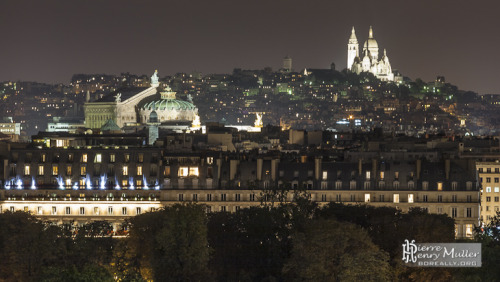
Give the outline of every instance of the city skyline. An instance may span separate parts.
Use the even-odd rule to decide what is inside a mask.
[[[495,82],[496,62],[500,60],[500,55],[495,49],[500,40],[495,34],[493,7],[473,5],[462,1],[420,2],[410,6],[393,1],[340,3],[260,2],[235,4],[230,2],[205,3],[200,1],[180,2],[174,4],[149,2],[144,4],[109,1],[100,4],[77,2],[65,3],[58,1],[40,3],[25,1],[8,1],[1,4],[0,31],[6,39],[0,57],[4,67],[0,72],[0,80],[24,80],[52,83],[68,83],[74,73],[114,73],[129,72],[148,75],[152,69],[159,69],[162,76],[182,72],[200,71],[204,73],[230,73],[234,68],[261,69],[268,66],[278,70],[285,55],[292,57],[295,70],[306,68],[328,68],[331,62],[335,63],[338,71],[345,68],[346,48],[352,25],[356,28],[361,41],[367,38],[369,26],[373,26],[374,36],[388,51],[392,65],[404,75],[413,79],[420,78],[428,82],[440,74],[461,89],[475,91],[481,94],[500,93],[500,89]]]

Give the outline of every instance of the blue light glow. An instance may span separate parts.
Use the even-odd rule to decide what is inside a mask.
[[[60,190],[64,190],[65,188],[64,182],[62,177],[60,176],[59,176],[55,179],[57,179],[58,187]]]
[[[105,190],[106,189],[107,175],[105,174],[103,175],[101,175],[99,184],[99,188],[102,190]]]
[[[130,177],[129,180],[129,190],[133,190],[135,189],[134,185],[134,181],[133,177]]]
[[[20,189],[19,190],[23,189],[23,183],[19,176],[17,176],[16,179],[15,183],[16,185],[16,189]]]
[[[115,190],[120,190],[121,189],[118,181],[115,176]]]
[[[149,188],[146,177],[144,175],[143,178],[143,189],[145,190],[149,190]]]
[[[36,182],[34,177],[32,177],[31,188],[32,190],[36,190],[37,189],[36,186]]]
[[[85,180],[86,188],[87,190],[91,190],[92,188],[92,184],[90,176],[87,174],[85,179],[87,180]]]

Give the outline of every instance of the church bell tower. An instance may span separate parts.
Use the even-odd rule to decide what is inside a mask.
[[[348,48],[347,65],[347,69],[351,70],[353,63],[355,58],[359,56],[359,46],[354,27],[353,26],[351,35],[348,42]]]

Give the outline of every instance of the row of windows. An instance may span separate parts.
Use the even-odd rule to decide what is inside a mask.
[[[495,169],[494,167],[494,172],[496,173],[500,173],[500,168],[496,167]],[[486,173],[492,173],[492,168],[486,168]],[[484,168],[479,168],[479,173],[483,173],[485,172]]]
[[[488,193],[492,192],[492,187],[486,187],[485,192]],[[496,193],[499,193],[500,191],[500,187],[494,187],[493,191]]]
[[[495,198],[494,196],[494,202],[499,202],[500,198],[500,197],[496,196]],[[491,202],[491,198],[493,197],[487,196],[486,198],[486,202]]]
[[[499,207],[500,206],[494,206],[493,209],[493,211],[498,212],[500,210]],[[485,211],[491,211],[490,206],[485,206]],[[483,211],[483,207],[481,207],[481,211]]]
[[[104,155],[100,153],[94,154],[93,163],[102,163],[104,160]],[[87,163],[90,159],[88,153],[83,153],[80,158],[80,162]],[[107,157],[108,162],[112,163],[116,162],[116,154],[108,154]],[[142,163],[144,162],[144,154],[140,152],[137,156],[137,162]],[[41,153],[39,161],[45,163],[47,160],[47,154]],[[124,158],[124,162],[131,162],[131,154],[123,154]],[[67,160],[69,162],[73,162],[75,156],[73,153],[69,153]],[[28,153],[26,156],[25,162],[31,162],[32,154]],[[53,156],[53,161],[59,161],[61,155],[57,154]],[[17,157],[16,159],[14,155],[14,161],[16,161]],[[61,144],[61,146],[65,144]]]
[[[391,201],[394,203],[400,203],[400,194],[393,194]],[[416,199],[415,198],[414,194],[408,194],[407,199],[407,203],[414,203]],[[367,193],[364,196],[364,202],[369,202],[373,199],[371,194]],[[326,202],[333,199],[328,199],[326,194],[321,194],[321,201]],[[342,202],[342,194],[337,194],[335,198],[335,202]],[[378,202],[386,202],[385,195],[379,195]],[[429,200],[428,195],[422,195],[422,202],[428,202]],[[458,198],[457,195],[452,195],[451,202],[458,202]],[[443,198],[442,195],[437,195],[436,200],[438,202],[443,202]],[[356,195],[350,195],[351,202],[357,202]],[[468,203],[472,203],[472,196],[468,194],[466,200]]]
[[[205,200],[208,201],[227,201],[228,198],[226,193],[220,193],[222,194],[212,196],[212,194],[206,194],[205,196]],[[189,199],[185,198],[183,193],[181,193],[177,195],[178,197],[178,201],[182,201],[189,200],[194,201],[203,200],[197,196],[199,195],[197,194],[191,194],[191,198]],[[248,195],[249,202],[250,201],[256,201],[256,194],[252,193]],[[241,201],[241,194],[235,194],[234,197],[234,201]],[[218,199],[217,196],[221,196]]]
[[[494,179],[493,177],[494,183],[500,183],[500,179],[499,177],[495,177]],[[490,177],[486,177],[486,183],[491,183],[492,178]],[[483,183],[483,177],[480,177],[480,182]]]
[[[76,208],[67,206],[63,209],[62,213],[65,215],[72,215],[76,214],[81,215],[104,215],[101,208],[97,207],[90,208],[82,207]],[[142,207],[135,207],[135,214],[131,214],[130,208],[126,207],[121,207],[121,215],[138,215],[142,213]],[[115,211],[113,206],[108,206],[106,215],[118,215]],[[57,206],[52,206],[50,210],[50,215],[58,215],[59,211]],[[44,215],[44,211],[43,207],[39,206],[36,209],[36,215]],[[9,209],[11,212],[15,212],[15,207],[11,205]],[[29,212],[29,207],[25,205],[23,211]],[[150,211],[154,211],[156,209],[151,206]]]
[[[199,176],[199,167],[179,167],[178,172],[178,177],[195,177]],[[45,165],[38,165],[37,170],[37,175],[41,176],[44,175],[45,169]],[[52,165],[52,170],[51,172],[53,176],[59,175],[59,165]],[[122,173],[125,177],[129,175],[129,168],[133,168],[131,166],[125,165],[122,168]],[[136,165],[136,173],[139,177],[143,175],[143,165]],[[27,176],[31,175],[31,165],[24,165],[24,175]],[[73,166],[67,164],[66,169],[66,175],[71,176],[73,172]],[[80,175],[85,176],[87,172],[87,167],[83,164],[80,168]],[[171,174],[169,165],[164,168],[164,176],[170,176]],[[212,167],[207,167],[207,176],[212,178],[213,172]],[[110,168],[110,174],[114,174],[114,168]],[[152,165],[151,170],[154,171],[154,167]]]
[[[349,182],[349,188],[352,190],[356,189],[358,185],[358,181],[353,180]],[[365,181],[363,184],[363,188],[366,190],[371,189],[372,183],[369,181]],[[377,187],[382,189],[386,188],[386,181],[377,181]],[[415,181],[408,181],[406,187],[409,189],[415,189]],[[443,191],[443,182],[436,182],[436,191]],[[343,181],[335,181],[335,189],[342,189],[343,185]],[[429,190],[429,182],[423,180],[422,185],[422,190]],[[392,188],[399,189],[401,182],[399,181],[392,181]],[[458,182],[451,182],[451,190],[458,190]],[[321,184],[321,189],[325,190],[328,189],[328,182],[324,181]],[[466,185],[467,189],[470,190],[472,189],[472,182],[467,182]],[[292,186],[296,189],[298,185],[297,182],[292,182]],[[308,189],[312,189],[312,182],[311,187],[307,187]]]

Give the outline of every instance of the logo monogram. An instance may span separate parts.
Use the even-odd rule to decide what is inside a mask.
[[[403,248],[402,259],[405,263],[412,262],[410,263],[414,263],[417,261],[417,257],[415,255],[417,251],[417,247],[415,243],[415,240],[412,240],[410,243],[408,239],[407,240],[406,238],[405,243],[402,244]]]

